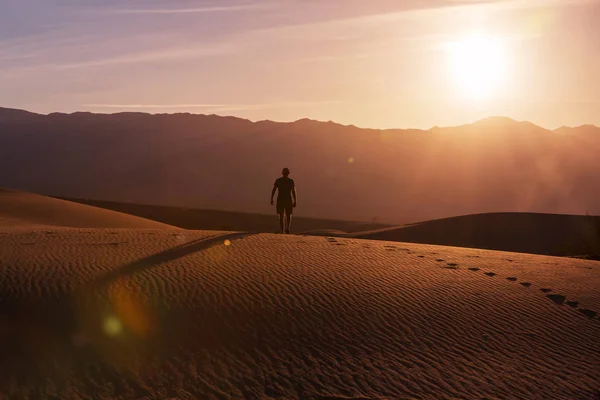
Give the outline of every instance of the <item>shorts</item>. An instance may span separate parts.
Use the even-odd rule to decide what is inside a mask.
[[[292,215],[293,213],[293,204],[291,200],[289,201],[278,201],[277,204],[276,208],[277,210],[277,214],[283,214],[285,210],[286,215]]]

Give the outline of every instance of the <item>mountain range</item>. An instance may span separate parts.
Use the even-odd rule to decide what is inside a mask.
[[[434,127],[428,130],[377,130],[304,119],[289,123],[266,121],[254,122],[238,118],[212,115],[123,113],[111,114],[74,113],[41,115],[21,110],[0,108],[0,185],[53,196],[258,213],[275,213],[269,203],[270,190],[282,167],[290,167],[298,188],[298,216],[400,224],[467,214],[494,212],[531,212],[573,214],[600,214],[600,128],[590,125],[573,128],[564,127],[552,130],[502,117],[493,117],[458,127]]]

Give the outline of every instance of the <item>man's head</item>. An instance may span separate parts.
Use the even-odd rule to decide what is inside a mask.
[[[290,172],[289,168],[283,168],[282,173],[283,176],[286,177],[290,174]]]

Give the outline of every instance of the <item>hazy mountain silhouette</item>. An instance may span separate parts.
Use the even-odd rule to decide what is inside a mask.
[[[298,186],[299,198],[298,216],[369,221],[376,217],[378,221],[398,224],[472,213],[516,211],[571,214],[600,213],[600,181],[597,176],[600,166],[600,128],[589,126],[548,130],[527,122],[518,122],[504,117],[493,117],[467,125],[426,130],[374,130],[304,119],[291,123],[253,122],[239,118],[188,114],[154,115],[139,113],[98,114],[86,113],[39,115],[20,110],[0,109],[0,185],[56,196],[247,212],[272,213],[268,197],[274,180],[283,166],[289,166]]]
[[[600,143],[600,127],[592,125],[582,125],[582,126],[571,128],[573,127],[562,127],[555,130],[554,132],[563,135],[569,136],[586,142],[590,142],[595,145],[599,145],[597,144]]]

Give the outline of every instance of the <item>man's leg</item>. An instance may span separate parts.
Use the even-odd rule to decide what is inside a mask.
[[[287,217],[286,232],[288,235],[290,232],[292,219],[292,215],[291,213],[287,213]]]
[[[284,233],[284,213],[282,212],[280,213],[279,214],[280,232],[280,233]]]
[[[289,204],[287,204],[285,208],[286,214],[286,223],[287,221],[286,228],[286,233],[288,234],[290,233],[292,218],[293,211],[293,207],[291,203]]]

